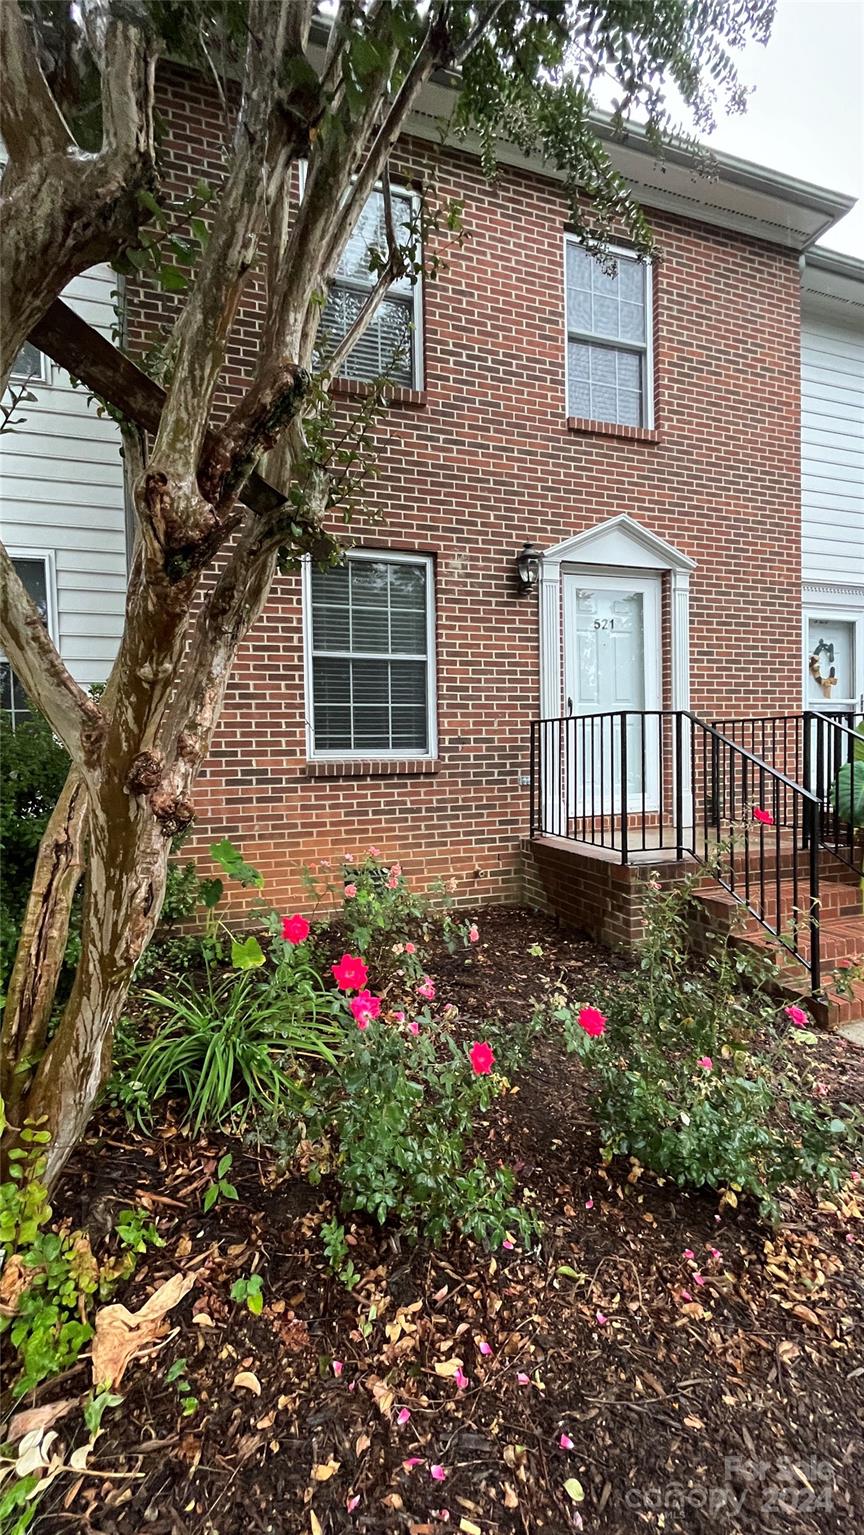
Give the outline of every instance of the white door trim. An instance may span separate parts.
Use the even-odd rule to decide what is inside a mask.
[[[852,622],[855,626],[855,696],[852,707],[856,713],[864,711],[864,588],[833,588],[804,585],[802,597],[802,694],[804,709],[827,710],[843,706],[842,700],[832,705],[831,700],[815,701],[810,697],[809,684],[809,621],[822,615],[839,621]]]
[[[563,642],[562,566],[589,567],[595,574],[612,573],[624,578],[641,574],[668,574],[670,585],[671,658],[670,663],[671,708],[690,709],[689,620],[689,581],[696,562],[624,513],[551,547],[541,557],[539,592],[540,717],[553,719],[564,714],[562,666]]]
[[[563,618],[563,681],[565,692],[572,695],[565,700],[567,715],[578,691],[578,678],[571,673],[574,667],[578,671],[578,635],[570,632],[570,623],[575,623],[577,594],[580,589],[607,591],[626,589],[641,594],[643,599],[642,682],[645,711],[662,710],[662,572],[636,573],[597,566],[568,564],[561,567]],[[658,724],[655,720],[643,738],[647,746],[645,784],[628,797],[628,810],[659,810],[659,759],[655,742],[660,740]],[[602,755],[604,736],[612,743],[612,753],[615,758],[615,723],[604,721],[597,732],[591,727]],[[575,815],[587,815],[588,778],[582,784],[585,801],[581,803],[572,783],[568,789],[568,803],[575,808]],[[617,806],[613,793],[606,803],[598,802],[599,812],[605,814]],[[600,704],[597,710],[585,712],[614,716],[618,712],[614,707]],[[573,750],[579,750],[579,732],[577,727]],[[591,789],[591,805],[595,804],[596,783]],[[611,792],[612,777],[607,766],[607,778]],[[574,706],[573,716],[581,717]]]

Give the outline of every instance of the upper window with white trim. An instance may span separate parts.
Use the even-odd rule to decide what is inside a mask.
[[[420,282],[404,275],[393,282],[371,323],[340,367],[338,376],[349,380],[372,381],[385,377],[389,382],[409,388],[422,388],[421,301]],[[326,358],[353,324],[377,282],[380,262],[386,259],[387,247],[383,194],[377,190],[370,196],[342,255],[332,287],[322,314],[318,334],[319,347]],[[415,201],[409,193],[392,191],[392,204],[395,233],[400,245],[414,244]]]
[[[653,424],[651,361],[651,266],[627,252],[610,251],[611,272],[569,236],[566,243],[567,387],[567,415],[610,424],[649,427]]]
[[[307,567],[306,608],[307,680],[310,750],[314,757],[431,757],[435,748],[434,623],[433,567],[431,557],[372,551],[352,551],[340,566],[322,571]]]
[[[35,554],[10,555],[14,567],[29,595],[35,604],[46,627],[56,641],[53,631],[53,596],[50,565],[48,556]],[[26,694],[7,659],[0,653],[0,708],[8,714],[13,727],[33,712]]]

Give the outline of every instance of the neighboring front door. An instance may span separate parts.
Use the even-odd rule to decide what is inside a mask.
[[[626,746],[626,803],[628,812],[659,809],[659,722],[644,712],[661,710],[661,584],[659,575],[600,575],[563,571],[564,664],[564,712],[577,718],[569,732],[568,801],[570,815],[619,814],[623,807],[622,758]]]
[[[864,711],[864,612],[829,607],[824,610],[813,607],[805,609],[805,708],[834,713],[858,714]]]

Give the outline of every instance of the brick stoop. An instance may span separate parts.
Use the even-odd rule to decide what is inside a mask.
[[[853,872],[832,859],[820,878],[820,948],[823,976],[823,994],[808,1003],[815,1020],[824,1027],[831,1029],[864,1019],[864,981],[851,982],[848,996],[837,991],[830,983],[831,972],[845,968],[864,957],[864,909],[861,886]],[[711,927],[732,935],[732,943],[753,946],[775,955],[778,990],[796,1000],[806,991],[808,980],[807,968],[796,961],[754,917],[745,913],[740,902],[722,888],[715,885],[699,890],[698,895]],[[780,909],[786,922],[791,920],[794,907],[794,888],[792,879],[783,872],[779,885]],[[776,906],[777,886],[772,876],[766,892],[772,916]],[[799,902],[805,898],[807,885],[800,881],[798,887]]]

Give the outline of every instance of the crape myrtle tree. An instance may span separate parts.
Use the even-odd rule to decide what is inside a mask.
[[[750,37],[768,39],[774,0],[340,0],[324,6],[301,0],[1,0],[0,130],[8,159],[2,179],[0,390],[28,336],[108,403],[120,419],[136,530],[122,640],[103,694],[92,698],[70,675],[2,546],[2,646],[24,688],[71,756],[70,773],[42,842],[4,1012],[2,1080],[9,1143],[27,1120],[44,1119],[51,1134],[48,1178],[54,1180],[83,1130],[110,1069],[112,1036],[132,975],[160,916],[171,840],[193,820],[195,779],[208,753],[237,649],[260,614],[275,573],[306,554],[323,561],[338,559],[332,516],[355,496],[366,453],[361,436],[348,450],[328,427],[328,383],[372,319],[394,277],[421,273],[424,234],[456,221],[425,192],[416,226],[395,228],[387,159],[427,81],[444,71],[455,86],[442,140],[471,135],[492,175],[496,142],[504,139],[541,157],[563,179],[577,230],[599,250],[614,228],[649,249],[648,227],[609,160],[591,113],[611,101],[613,131],[636,115],[661,147],[673,131],[668,101],[686,102],[698,127],[709,129],[714,111],[744,104],[731,56]],[[186,62],[216,82],[228,120],[222,178],[181,205],[166,190],[153,85],[160,56]],[[148,271],[172,294],[172,322],[145,373],[56,302],[71,277],[104,260],[121,272]],[[370,296],[346,336],[325,358],[316,345],[321,311],[343,252],[375,188],[382,189],[383,232],[369,248]],[[266,288],[257,355],[226,416],[214,417],[213,402],[246,284],[254,271]],[[84,878],[80,959],[67,1002],[54,1004],[73,896]],[[257,472],[266,453],[270,484]]]

